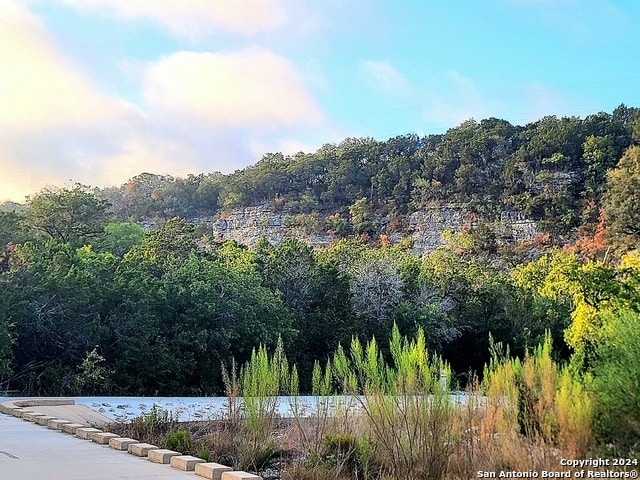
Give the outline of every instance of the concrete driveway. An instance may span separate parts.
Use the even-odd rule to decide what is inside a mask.
[[[0,414],[0,480],[114,480],[118,479],[153,480],[194,480],[200,478],[192,473],[181,472],[167,465],[161,465],[149,462],[146,458],[139,457],[85,440],[8,415]]]

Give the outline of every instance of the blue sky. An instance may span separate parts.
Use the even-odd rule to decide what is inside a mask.
[[[406,133],[439,134],[469,118],[499,117],[522,125],[546,115],[583,116],[601,111],[611,112],[619,103],[640,107],[640,55],[636,32],[640,30],[640,3],[633,0],[321,0],[1,0],[0,13],[0,199],[21,200],[45,186],[79,182],[94,186],[120,184],[140,172],[179,175],[215,171],[230,172],[256,162],[266,152],[312,151],[322,145],[358,135],[383,139]]]

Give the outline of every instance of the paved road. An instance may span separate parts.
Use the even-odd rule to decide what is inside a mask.
[[[146,480],[196,480],[200,478],[192,473],[181,472],[168,466],[151,463],[145,458],[141,458],[100,445],[8,415],[0,414],[0,480],[121,480],[125,479]]]

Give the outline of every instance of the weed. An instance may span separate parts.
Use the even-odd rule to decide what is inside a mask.
[[[258,470],[263,467],[279,450],[278,442],[275,436],[279,396],[290,392],[291,379],[297,377],[296,371],[290,371],[281,338],[279,338],[275,351],[269,356],[265,347],[261,345],[258,349],[253,351],[250,360],[238,371],[233,363],[231,370],[223,369],[223,375],[231,412],[241,424],[243,435],[235,439],[236,460],[238,468]],[[242,409],[237,408],[238,392],[243,398]]]
[[[356,338],[352,341],[349,358],[340,348],[333,359],[337,377],[345,390],[359,400],[366,427],[364,434],[370,443],[370,457],[380,463],[383,472],[398,479],[443,478],[447,470],[448,458],[455,443],[455,439],[450,428],[453,410],[447,381],[441,382],[441,374],[450,379],[449,367],[439,357],[430,357],[426,349],[426,340],[423,331],[419,331],[415,339],[411,341],[401,337],[398,328],[394,326],[389,347],[393,364],[386,363],[374,338],[364,348]]]
[[[190,432],[183,429],[179,429],[168,434],[165,438],[164,443],[164,447],[168,449],[180,452],[184,454],[192,454],[194,446],[194,442],[192,436]]]

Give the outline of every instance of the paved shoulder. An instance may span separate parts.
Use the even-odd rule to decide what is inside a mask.
[[[65,419],[77,423],[81,423],[85,425],[92,425],[101,426],[112,422],[111,419],[99,413],[84,405],[77,405],[74,400],[70,399],[54,398],[33,398],[29,399],[13,399],[0,402],[0,412],[16,416],[16,410],[23,410],[26,412],[33,412],[42,415]]]
[[[192,474],[179,471],[167,465],[154,464],[142,458],[66,434],[8,415],[0,415],[0,480],[29,480],[43,478],[50,480],[111,480],[115,479],[148,480],[193,480],[200,478]]]

